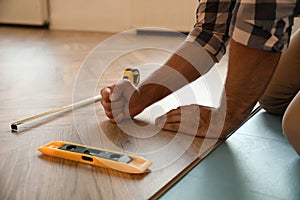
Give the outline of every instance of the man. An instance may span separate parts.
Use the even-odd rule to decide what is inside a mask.
[[[288,47],[294,18],[300,13],[300,2],[296,0],[242,0],[238,1],[222,0],[204,0],[199,3],[197,14],[197,22],[185,41],[163,66],[154,72],[137,88],[133,87],[128,81],[122,81],[115,85],[107,87],[101,90],[102,100],[101,102],[107,115],[113,123],[134,117],[150,105],[168,95],[174,91],[195,80],[208,71],[214,64],[220,60],[225,53],[227,44],[230,40],[228,71],[220,107],[216,109],[199,105],[193,105],[183,106],[170,111],[156,120],[156,125],[166,130],[183,132],[201,137],[224,138],[244,121],[262,96],[274,73],[282,52]],[[294,146],[300,146],[300,139],[298,135],[297,142],[290,142]],[[218,128],[219,121],[225,121],[223,126]]]

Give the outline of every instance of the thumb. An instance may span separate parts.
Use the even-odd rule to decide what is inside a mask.
[[[112,91],[111,96],[110,94],[110,99],[111,101],[115,101],[119,99],[123,96],[125,96],[126,91],[131,87],[132,87],[130,81],[122,79],[115,85],[115,86]]]

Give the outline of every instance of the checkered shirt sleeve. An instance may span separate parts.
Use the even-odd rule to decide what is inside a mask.
[[[230,38],[248,47],[264,50],[279,52],[287,48],[289,41],[294,19],[300,12],[300,0],[200,0],[197,12],[196,23],[187,38],[187,41],[194,41],[201,45],[219,61],[226,52],[226,47]]]

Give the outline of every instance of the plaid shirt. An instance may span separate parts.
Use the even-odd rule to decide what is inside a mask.
[[[200,0],[200,1],[197,11],[197,22],[187,38],[187,41],[196,41],[215,57],[219,61],[225,53],[229,38],[231,38],[240,43],[249,47],[276,52],[286,49],[289,42],[294,19],[300,12],[300,0]]]

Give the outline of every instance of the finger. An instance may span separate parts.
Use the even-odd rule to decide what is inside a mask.
[[[123,110],[122,108],[118,109],[117,109],[113,111],[109,110],[111,111],[107,110],[105,112],[106,116],[111,119],[115,117],[113,116],[117,116],[124,111]]]
[[[129,80],[125,80],[123,79],[121,80],[120,80],[114,88],[112,92],[110,100],[112,101],[116,101],[117,100],[122,96],[124,96],[123,94],[126,90],[126,89],[130,87],[131,84]]]
[[[124,107],[125,103],[124,101],[126,100],[123,98],[119,99],[116,101],[111,102],[107,96],[104,96],[107,98],[103,98],[101,101],[101,103],[105,110],[108,111],[116,110]]]
[[[199,132],[198,131],[198,130],[192,127],[191,127],[187,124],[179,122],[174,122],[176,123],[166,123],[162,126],[164,127],[158,127],[164,130],[183,133],[190,135],[196,136],[196,135],[200,137],[203,137],[203,134]]]
[[[110,102],[110,98],[109,98],[112,92],[113,87],[111,86],[104,88],[100,91],[101,97],[101,101],[108,102]]]
[[[118,83],[114,90],[112,94],[112,101],[119,98],[120,96],[124,96],[128,101],[137,89],[130,81],[125,79],[121,79]]]
[[[126,104],[126,99],[123,97],[122,97],[116,101],[111,102],[111,110],[116,110],[117,109],[124,108],[124,107]]]
[[[101,101],[101,103],[105,111],[111,111],[111,102],[109,102]]]
[[[123,121],[125,118],[125,116],[123,112],[119,113],[117,116],[113,116],[115,117],[111,119],[112,122],[117,123]]]
[[[109,120],[113,123],[117,123],[122,121],[124,117],[122,115],[124,114],[121,113],[117,116],[113,117],[109,117]]]
[[[159,128],[163,128],[161,129],[166,130],[176,132],[179,130],[180,124],[181,123],[166,123],[163,125],[164,126]]]
[[[181,115],[169,115],[169,116],[166,114],[161,116],[157,118],[156,117],[155,123],[157,126],[162,127],[164,127],[162,126],[166,123],[180,123],[181,121]]]
[[[124,120],[125,118],[125,117],[124,113],[120,113],[119,115],[115,117],[115,121],[118,122],[120,122]]]
[[[166,113],[168,116],[176,115],[180,115],[181,113],[181,107],[178,107],[178,108],[170,110],[170,111]]]
[[[181,118],[181,113],[180,108],[176,108],[178,109],[174,109],[161,116],[157,117],[155,121],[155,124],[159,126],[163,126],[161,125],[167,122],[171,123],[180,122]]]

